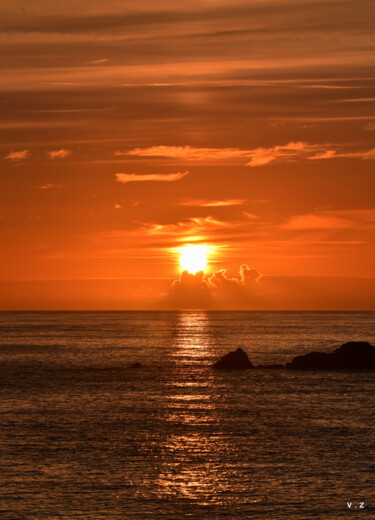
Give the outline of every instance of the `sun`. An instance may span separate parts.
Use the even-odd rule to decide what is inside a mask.
[[[187,271],[192,274],[194,274],[200,271],[204,271],[207,263],[207,257],[208,247],[201,245],[188,245],[183,248],[180,258],[180,262],[182,269]]]

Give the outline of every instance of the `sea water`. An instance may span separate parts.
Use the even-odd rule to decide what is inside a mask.
[[[375,312],[227,312],[183,311],[171,312],[0,312],[0,519],[5,520],[83,520],[282,519],[308,519],[375,518],[375,398],[375,374],[368,371],[297,372],[286,370],[256,370],[225,372],[212,370],[212,363],[228,351],[242,346],[254,364],[285,363],[297,355],[313,350],[330,351],[346,341],[361,340],[375,343]],[[142,369],[131,369],[130,364],[140,361]]]

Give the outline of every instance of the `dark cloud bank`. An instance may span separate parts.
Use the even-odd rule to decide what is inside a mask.
[[[374,304],[373,293],[375,289],[375,278],[316,276],[270,276],[261,275],[257,269],[251,268],[246,264],[242,264],[237,275],[232,277],[228,275],[225,269],[220,270],[207,277],[202,271],[192,275],[185,270],[178,279],[173,282],[166,296],[159,300],[159,308],[170,309],[201,309],[224,310],[351,310],[374,310]]]
[[[262,276],[256,269],[250,267],[246,264],[242,264],[239,271],[238,275],[233,277],[228,276],[225,269],[214,272],[211,276],[205,276],[202,271],[192,274],[187,271],[183,271],[179,279],[173,282],[172,286],[166,299],[170,305],[182,308],[212,308],[221,307],[225,308],[230,307],[246,306],[251,303],[253,304],[259,297],[259,287]]]
[[[316,310],[375,310],[375,278],[316,276],[259,276],[258,271],[244,266],[238,275],[231,277],[224,271],[219,271],[206,278],[201,272],[194,275],[184,272],[177,281],[158,278],[136,279],[132,278],[87,280],[0,281],[0,310],[83,310],[172,310],[185,309],[240,310]]]

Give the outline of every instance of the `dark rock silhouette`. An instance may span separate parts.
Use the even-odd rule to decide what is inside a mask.
[[[212,367],[216,369],[233,370],[244,369],[249,369],[254,368],[247,355],[245,351],[238,347],[236,351],[232,351],[225,355],[216,362]]]
[[[254,368],[259,369],[284,369],[285,367],[284,365],[280,364],[262,364],[254,367]]]
[[[334,370],[338,369],[355,370],[375,370],[375,347],[367,342],[349,342],[342,345],[332,353],[312,352],[308,354],[295,357],[292,362],[286,364],[286,368],[300,370]]]
[[[136,362],[132,364],[130,368],[134,369],[138,369],[142,368],[142,367],[141,363],[137,362]]]

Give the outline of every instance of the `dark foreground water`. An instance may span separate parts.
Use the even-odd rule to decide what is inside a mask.
[[[0,313],[0,520],[30,519],[104,520],[259,519],[310,519],[375,518],[375,372],[354,372],[298,373],[283,370],[218,373],[209,368],[212,362],[231,348],[242,346],[254,363],[285,363],[295,355],[315,349],[330,350],[347,340],[367,340],[375,344],[375,313],[341,313],[195,312]],[[139,360],[145,368],[131,371],[128,365]]]

